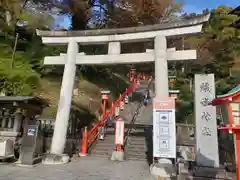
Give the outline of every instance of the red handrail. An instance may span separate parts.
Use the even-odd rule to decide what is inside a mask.
[[[106,112],[105,114],[101,116],[100,120],[95,123],[91,129],[87,132],[87,130],[86,129],[84,133],[83,131],[84,136],[82,137],[85,138],[82,142],[82,155],[86,155],[89,148],[95,141],[98,138],[99,132],[98,128],[103,126],[106,127],[108,116],[109,118],[109,115],[113,114],[115,110],[115,107],[119,105],[122,100],[128,95],[134,91],[136,87],[136,80],[134,80],[130,85],[118,99],[114,102],[112,108],[111,106],[110,112]]]

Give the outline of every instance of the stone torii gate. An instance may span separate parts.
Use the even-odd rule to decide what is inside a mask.
[[[177,51],[173,48],[167,50],[167,38],[173,38],[177,36],[185,36],[191,34],[195,34],[200,32],[202,28],[202,24],[209,20],[209,15],[205,15],[199,17],[187,20],[183,20],[169,23],[138,27],[114,29],[93,30],[79,31],[47,31],[37,30],[37,35],[41,36],[43,44],[62,45],[68,45],[67,54],[59,54],[61,56],[45,57],[44,62],[45,65],[65,65],[61,88],[60,97],[56,119],[50,154],[48,159],[53,159],[50,161],[59,161],[57,162],[48,162],[51,163],[63,163],[63,154],[66,138],[72,94],[76,69],[76,65],[81,64],[89,65],[114,64],[128,64],[148,62],[155,62],[155,85],[156,97],[160,98],[169,96],[168,91],[168,69],[167,60],[171,60],[175,61],[182,60],[192,60],[196,59],[196,50],[187,50]],[[147,50],[143,53],[139,53],[121,54],[121,43],[136,42],[150,41],[154,39],[154,50]],[[108,54],[104,55],[86,55],[83,53],[79,53],[79,45],[100,44],[108,44]]]

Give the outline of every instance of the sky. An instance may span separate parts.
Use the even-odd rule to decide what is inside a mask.
[[[184,5],[183,7],[185,12],[190,13],[201,13],[203,9],[209,8],[207,9],[213,9],[220,5],[230,6],[231,7],[236,7],[240,5],[240,0],[183,0]],[[178,0],[180,1],[182,0]]]

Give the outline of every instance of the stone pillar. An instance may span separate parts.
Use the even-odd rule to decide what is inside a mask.
[[[219,154],[218,143],[217,128],[216,111],[216,107],[207,104],[215,98],[215,85],[214,74],[195,74],[195,112],[196,136],[195,134],[196,140],[196,162],[198,166],[212,167],[219,168]]]
[[[13,127],[13,120],[11,116],[9,118],[8,116],[8,121],[7,128],[10,129]]]
[[[110,42],[108,48],[108,54],[120,54],[121,52],[121,46],[120,42]]]
[[[77,42],[73,41],[70,41],[68,45],[67,55],[66,59],[67,59],[64,70],[61,88],[60,94],[60,98],[58,106],[58,110],[55,123],[54,130],[50,153],[51,153],[43,162],[43,163],[48,164],[63,164],[68,162],[69,161],[69,157],[67,155],[63,155],[65,145],[69,119],[72,97],[72,93],[75,79],[76,69],[76,57],[78,53],[79,50]]]
[[[26,118],[22,119],[23,123],[23,136],[20,140],[20,144],[22,144],[22,139],[23,141],[24,136],[27,136],[28,131],[27,133],[28,125],[28,121],[30,121],[30,118],[26,115],[28,115],[28,111],[26,109],[23,113],[25,117]],[[21,164],[23,156],[23,152],[22,148],[24,147],[20,146],[20,151],[19,158],[17,163],[20,164]]]
[[[217,132],[217,124],[216,111],[216,107],[209,105],[209,104],[215,97],[215,85],[214,74],[195,74],[195,83],[194,81],[195,89],[195,122],[196,128],[195,132],[196,144],[196,167],[194,167],[193,173],[197,178],[202,177],[207,175],[209,179],[214,179],[217,177],[224,179],[227,179],[227,175],[224,168],[220,166],[219,161],[218,137]]]
[[[6,128],[7,118],[8,117],[4,117],[2,118],[2,122],[1,126],[2,128]]]
[[[164,36],[156,36],[154,42],[155,61],[155,93],[157,98],[165,98],[169,96],[168,77],[168,73],[167,54],[167,44],[166,37]]]
[[[13,132],[20,132],[20,129],[22,121],[22,114],[20,113],[15,113],[14,123],[13,128]]]
[[[162,36],[156,36],[154,42],[155,62],[155,94],[156,94],[155,98],[167,98],[169,97],[168,76],[167,53],[167,44],[166,37]],[[159,158],[157,164],[153,163],[150,167],[150,171],[153,176],[157,177],[166,178],[170,178],[171,176],[175,171],[174,167],[172,163],[171,159],[163,158]]]
[[[4,111],[3,114],[1,126],[2,128],[6,128],[7,125],[8,113],[7,111]]]

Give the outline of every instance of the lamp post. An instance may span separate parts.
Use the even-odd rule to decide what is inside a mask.
[[[110,91],[106,90],[105,91],[101,91],[102,106],[103,114],[104,116],[106,113],[107,104],[109,97]]]
[[[12,54],[11,63],[11,68],[13,68],[15,59],[15,55],[18,41],[19,37],[19,31],[20,29],[28,24],[26,21],[22,22],[21,23],[19,19],[18,19],[15,25],[15,40]],[[24,9],[28,0],[26,0],[23,2],[22,9]]]

